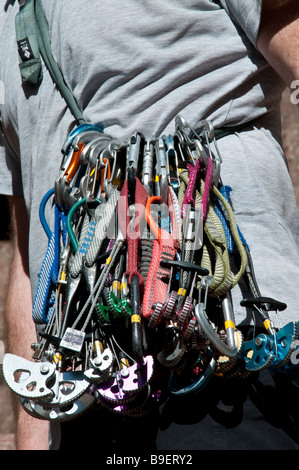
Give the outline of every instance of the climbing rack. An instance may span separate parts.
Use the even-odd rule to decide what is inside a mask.
[[[121,141],[104,134],[99,127],[85,123],[77,126],[63,144],[60,171],[52,189],[43,197],[40,207],[40,221],[49,240],[48,247],[39,276],[39,282],[33,308],[33,320],[40,325],[38,343],[32,345],[33,357],[30,361],[9,353],[4,356],[3,371],[7,384],[17,394],[24,409],[35,418],[62,421],[72,419],[93,406],[103,406],[112,412],[135,417],[149,413],[167,395],[179,397],[200,392],[213,376],[242,379],[265,368],[276,374],[292,377],[298,373],[295,360],[299,337],[298,322],[290,323],[279,329],[275,328],[270,320],[269,311],[282,311],[287,307],[284,303],[262,296],[255,278],[250,250],[236,222],[230,199],[231,188],[223,185],[220,174],[221,158],[213,125],[210,121],[200,121],[192,128],[181,115],[176,117],[174,134],[153,138],[136,131],[126,140]],[[240,305],[262,320],[264,331],[247,340],[235,323],[232,291],[243,280],[249,292]],[[46,220],[45,213],[53,213],[53,223]]]

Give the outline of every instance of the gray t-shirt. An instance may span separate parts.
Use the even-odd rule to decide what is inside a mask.
[[[157,136],[174,131],[174,117],[180,113],[192,125],[200,119],[211,119],[215,127],[231,126],[250,123],[245,131],[219,140],[219,147],[223,158],[222,171],[223,182],[233,187],[232,198],[237,221],[250,247],[261,292],[266,296],[271,296],[287,303],[289,307],[282,317],[282,325],[297,318],[299,266],[298,249],[298,215],[295,200],[282,149],[276,138],[279,134],[279,120],[278,111],[283,83],[255,48],[259,27],[261,0],[231,0],[191,0],[139,1],[135,0],[107,2],[95,0],[65,0],[61,2],[44,0],[43,5],[49,24],[53,53],[88,122],[100,124],[106,133],[117,138],[128,138],[133,131],[139,130],[146,135]],[[30,218],[30,269],[34,297],[38,274],[47,245],[47,238],[39,222],[38,211],[42,196],[52,187],[57,176],[61,158],[60,148],[74,124],[74,120],[46,70],[38,94],[22,88],[18,64],[18,53],[14,33],[14,20],[19,7],[17,2],[7,2],[0,10],[0,30],[2,57],[0,68],[0,80],[4,83],[5,99],[1,109],[6,145],[2,136],[0,151],[0,192],[5,194],[24,195]],[[239,306],[239,290],[234,289],[236,322],[244,320],[246,313]]]

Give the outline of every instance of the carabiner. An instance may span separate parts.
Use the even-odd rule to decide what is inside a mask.
[[[99,133],[103,133],[103,129],[98,126],[84,123],[86,124],[84,124],[80,125],[73,130],[69,135],[65,141],[64,143],[61,151],[64,155],[68,153],[73,142],[76,137],[83,132],[90,131],[94,131]]]
[[[111,140],[108,136],[104,135],[99,135],[99,136],[92,139],[87,143],[86,143],[84,148],[82,152],[82,160],[88,163],[91,168],[95,168],[98,157],[98,156]]]
[[[160,195],[162,203],[166,204],[168,203],[169,175],[169,168],[164,139],[160,137],[156,142],[156,148],[157,170],[156,168],[157,177],[156,175],[158,186],[158,194]]]
[[[199,139],[195,139],[193,142],[197,158],[199,159],[200,165],[204,166],[206,169],[208,165],[208,157],[204,148],[200,140]]]
[[[155,140],[151,139],[147,139],[145,143],[144,150],[143,160],[142,177],[142,182],[147,191],[148,195],[152,195],[153,189],[152,187],[153,183],[153,178],[154,156],[154,148]]]
[[[154,236],[158,241],[160,244],[161,240],[161,233],[162,231],[158,226],[154,220],[153,216],[152,216],[150,208],[152,203],[156,202],[157,203],[161,203],[163,199],[159,196],[153,196],[149,198],[148,199],[145,208],[145,217],[149,227]]]
[[[74,250],[74,252],[77,252],[78,248],[78,241],[73,230],[72,225],[72,221],[74,214],[80,207],[86,203],[86,200],[87,199],[83,198],[73,205],[68,213],[66,221],[67,231],[69,236],[70,242]]]
[[[76,147],[79,141],[84,141],[85,143],[95,138],[100,134],[103,134],[103,130],[97,126],[89,124],[82,124],[73,130],[69,136],[68,136],[63,145],[61,151],[63,155],[67,155],[72,147]]]
[[[99,197],[104,188],[103,181],[103,171],[101,171],[101,185],[99,190],[97,190],[97,196],[95,195],[96,191],[96,185],[98,181],[98,172],[99,168],[102,169],[105,165],[102,164],[101,156],[105,150],[108,142],[109,142],[106,137],[99,137],[88,143],[82,153],[86,152],[85,158],[88,162],[88,166],[86,171],[86,175],[81,179],[80,186],[81,193],[84,198],[89,199]]]
[[[72,181],[75,175],[78,170],[81,163],[81,155],[84,148],[84,144],[81,142],[78,143],[78,148],[72,153],[70,161],[68,165],[68,166],[64,172],[63,176],[65,179],[65,181],[68,185]]]
[[[126,168],[126,174],[130,166],[134,169],[135,173],[137,173],[139,169],[140,152],[141,148],[141,143],[144,138],[143,134],[140,132],[135,131],[131,136],[128,147],[127,146]],[[126,175],[127,178],[127,173]]]
[[[208,383],[212,377],[215,371],[217,363],[215,359],[211,350],[209,349],[207,352],[206,363],[203,370],[200,374],[198,379],[194,381],[187,385],[180,384],[180,381],[182,374],[173,372],[170,377],[168,387],[170,394],[175,397],[180,397],[192,395],[202,390]],[[202,364],[201,359],[198,359],[197,363],[202,369]]]
[[[198,122],[197,122],[194,130],[194,134],[200,137],[205,137],[205,139],[210,141],[214,139],[215,134],[214,133],[214,127],[211,121],[207,120],[202,120]]]
[[[227,342],[229,346],[233,351],[236,346],[235,338],[234,334],[236,329],[235,322],[234,313],[230,294],[229,296],[229,292],[221,301],[224,323],[225,333],[226,331]]]
[[[91,167],[94,168],[99,164],[101,167],[101,155],[105,150],[110,143],[112,141],[106,136],[102,136],[104,137],[99,137],[93,140],[93,144],[90,149],[88,157],[88,160]]]
[[[176,151],[174,138],[171,134],[167,136],[163,136],[164,144],[165,142],[167,161],[168,175],[168,184],[176,189],[180,186],[179,169],[179,165],[177,151]]]
[[[222,341],[218,335],[215,331],[206,314],[203,303],[198,303],[195,308],[195,313],[196,319],[200,327],[204,333],[209,339],[214,346],[218,351],[221,354],[230,358],[234,357],[238,354],[238,350],[236,346],[228,345]]]
[[[195,132],[198,133],[201,139],[205,138],[205,142],[207,146],[209,152],[209,156],[213,163],[213,184],[217,187],[219,182],[220,176],[220,169],[222,161],[221,155],[219,150],[215,136],[214,127],[211,121],[207,120],[202,120],[195,125],[200,127],[196,128]],[[214,147],[216,151],[216,154],[213,153],[211,149],[211,142],[213,142]]]
[[[58,206],[62,208],[67,209],[75,203],[79,196],[79,192],[78,188],[74,189],[73,195],[71,194],[74,186],[74,182],[72,188],[71,185],[80,167],[81,163],[81,154],[84,148],[84,144],[80,142],[76,148],[76,150],[72,149],[69,154],[67,160],[66,164],[62,164],[61,169],[62,173],[58,179],[54,183],[55,198]]]
[[[40,204],[39,210],[39,214],[40,220],[46,234],[50,241],[51,235],[52,237],[52,232],[46,220],[45,215],[45,209],[46,205],[50,198],[50,197],[54,195],[54,188],[52,188],[46,193],[42,200]]]
[[[100,194],[105,193],[106,197],[109,195],[110,190],[109,186],[111,183],[111,179],[112,172],[111,170],[110,159],[106,158],[102,158],[105,165],[101,170],[101,189]],[[99,198],[100,200],[100,196],[98,196]]]
[[[179,133],[182,140],[183,140],[185,144],[189,144],[193,141],[189,138],[191,137],[186,133],[187,128],[189,131],[193,132],[193,130],[189,124],[187,122],[181,115],[177,115],[175,119],[175,124],[176,134],[179,135]]]

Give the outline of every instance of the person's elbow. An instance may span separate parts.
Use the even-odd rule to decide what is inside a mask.
[[[259,34],[257,40],[257,47],[262,54],[273,68],[282,78],[288,87],[295,86],[294,82],[299,81],[299,4],[298,0],[262,0],[262,10]]]

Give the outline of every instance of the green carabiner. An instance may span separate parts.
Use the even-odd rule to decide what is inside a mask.
[[[82,198],[72,206],[68,213],[66,220],[66,225],[71,244],[75,252],[77,252],[79,243],[73,230],[72,224],[72,220],[74,215],[77,210],[87,202],[86,198]],[[100,204],[100,200],[96,198],[95,201],[96,202]]]
[[[78,248],[78,241],[73,230],[72,225],[72,220],[75,213],[80,207],[86,203],[86,200],[87,199],[83,198],[80,200],[72,206],[68,213],[66,221],[67,230],[70,240],[70,241],[75,252],[77,252]]]

